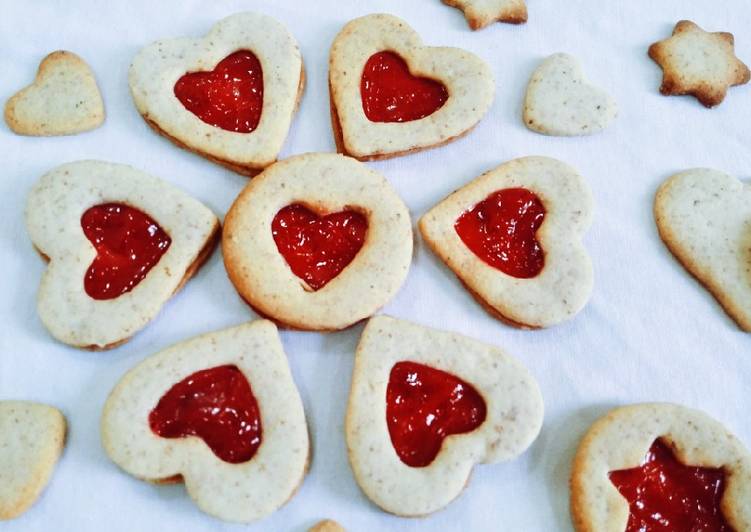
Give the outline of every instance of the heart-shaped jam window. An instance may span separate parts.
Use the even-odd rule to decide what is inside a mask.
[[[733,532],[722,513],[720,504],[725,488],[725,473],[722,468],[711,468],[687,466],[678,461],[669,447],[659,439],[653,443],[641,467],[610,472],[609,478],[629,504],[630,514],[626,532],[651,531],[678,531]]]
[[[494,192],[458,218],[455,223],[455,229],[461,239],[472,252],[489,265],[513,277],[525,279],[537,276],[544,267],[544,252],[536,238],[536,233],[543,222],[546,211],[540,199],[532,192],[523,188],[510,188]]]
[[[97,254],[84,276],[84,289],[89,296],[98,300],[113,299],[133,289],[158,262],[171,244],[171,238],[154,220],[144,213],[132,207],[117,203],[107,203],[94,206],[85,211],[81,219],[81,224],[84,234],[93,245]]]
[[[257,57],[251,51],[241,50],[226,57],[211,71],[186,73],[174,85],[174,94],[184,107],[206,123],[228,131],[248,133],[256,129],[260,120],[263,107],[263,96],[264,88],[262,67]]]
[[[473,431],[483,423],[486,417],[486,405],[484,400],[472,386],[453,375],[426,365],[408,361],[402,361],[395,364],[390,373],[386,396],[386,412],[388,429],[393,446],[402,462],[411,467],[424,467],[430,464],[439,453],[444,439],[448,436]]]
[[[272,222],[272,235],[279,251],[295,275],[304,281],[314,291],[319,290],[339,274],[355,257],[363,245],[368,227],[367,217],[355,210],[346,210],[321,216],[301,204],[292,204],[281,209],[275,216]]]
[[[388,51],[382,51],[371,56],[366,63],[361,78],[361,98],[365,115],[371,122],[407,122],[420,119],[432,114],[442,107],[447,100],[449,95],[445,86],[436,80],[412,76],[406,63],[398,54]]]
[[[240,370],[234,365],[224,365],[195,372],[171,387],[161,398],[149,416],[150,429],[159,436],[166,438],[177,438],[196,436],[201,437],[217,457],[226,462],[235,464],[249,461],[254,456],[262,442],[262,426],[259,408],[248,381]]]

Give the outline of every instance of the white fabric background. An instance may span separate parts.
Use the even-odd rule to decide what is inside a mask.
[[[334,517],[351,530],[570,530],[567,481],[575,445],[590,423],[612,406],[641,401],[672,401],[706,410],[751,445],[751,336],[740,332],[715,302],[670,255],[657,237],[650,206],[659,182],[683,169],[707,165],[744,178],[751,175],[751,86],[734,88],[720,107],[709,111],[689,97],[663,97],[657,92],[662,72],[646,55],[648,44],[669,35],[675,22],[688,17],[707,29],[735,32],[738,56],[751,65],[751,4],[745,0],[529,1],[530,22],[521,26],[496,25],[480,32],[470,32],[460,12],[433,0],[292,1],[34,1],[0,0],[0,96],[3,100],[31,80],[42,56],[61,47],[81,54],[95,70],[106,103],[107,120],[101,129],[68,138],[22,138],[0,125],[2,221],[0,228],[0,399],[33,399],[60,406],[69,420],[69,443],[47,491],[28,513],[16,521],[0,524],[1,531],[304,530],[320,518]],[[359,492],[348,465],[343,435],[343,423],[354,349],[363,325],[335,334],[283,332],[283,341],[306,408],[314,451],[311,471],[294,500],[271,517],[251,527],[227,525],[200,513],[180,486],[154,487],[118,471],[101,449],[98,429],[101,406],[109,391],[125,371],[146,356],[193,335],[229,326],[255,317],[228,282],[219,251],[149,327],[124,346],[104,354],[81,351],[53,342],[36,316],[34,295],[44,265],[30,245],[22,218],[28,188],[47,170],[66,161],[91,158],[127,163],[179,185],[223,215],[247,179],[175,147],[149,130],[132,105],[127,84],[127,68],[137,49],[158,38],[204,34],[216,20],[240,10],[256,10],[279,18],[300,41],[309,83],[282,155],[333,150],[327,92],[327,56],[330,43],[345,21],[370,12],[389,12],[405,18],[430,44],[457,46],[472,50],[489,62],[496,76],[497,96],[490,112],[473,133],[448,147],[371,165],[390,179],[410,208],[414,220],[453,189],[506,160],[532,154],[557,157],[573,165],[587,178],[596,199],[596,219],[585,240],[594,262],[596,283],[590,303],[574,321],[548,330],[527,333],[507,327],[488,316],[418,238],[414,264],[402,291],[383,311],[427,325],[455,331],[501,346],[524,362],[540,382],[547,407],[542,434],[522,458],[506,464],[477,467],[464,494],[445,510],[424,520],[397,519],[378,510]],[[620,105],[620,116],[604,134],[580,139],[545,137],[526,130],[519,117],[527,78],[542,58],[560,50],[577,55],[592,80],[612,93]]]

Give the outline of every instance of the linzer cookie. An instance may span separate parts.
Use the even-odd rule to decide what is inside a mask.
[[[41,281],[38,294],[38,310],[41,320],[55,338],[72,346],[96,349],[110,348],[124,342],[154,318],[164,304],[197,270],[213,250],[219,227],[218,220],[208,208],[172,185],[128,166],[97,161],[80,161],[59,166],[43,176],[31,190],[26,206],[26,225],[33,244],[49,263]]]
[[[692,531],[751,531],[751,456],[741,443],[719,423],[701,412],[674,404],[656,403],[616,408],[595,423],[584,437],[575,456],[571,479],[571,512],[574,525],[578,532],[633,532],[649,530]]]
[[[329,77],[332,123],[338,151],[361,160],[383,159],[445,144],[465,134],[477,124],[490,107],[494,94],[494,80],[489,66],[478,57],[466,51],[454,48],[424,46],[419,36],[402,20],[391,15],[377,14],[358,18],[348,23],[336,37],[330,51]]]
[[[503,462],[518,457],[534,440],[542,427],[543,403],[537,383],[523,366],[499,349],[456,334],[434,330],[385,316],[376,316],[369,321],[357,348],[345,428],[350,462],[357,482],[368,497],[386,511],[403,516],[421,516],[437,511],[457,497],[467,484],[474,464]]]
[[[448,266],[481,304],[495,316],[515,326],[526,328],[547,327],[571,318],[584,307],[592,290],[593,276],[591,261],[581,241],[582,235],[589,225],[592,217],[593,201],[589,188],[581,176],[571,167],[559,161],[543,157],[527,157],[508,162],[484,174],[449,196],[425,214],[419,222],[421,232],[429,246]]]
[[[751,241],[749,237],[749,222],[751,218],[751,187],[736,178],[715,170],[707,169],[693,169],[674,175],[663,183],[657,192],[654,205],[655,219],[660,236],[670,250],[689,272],[697,278],[714,296],[726,311],[744,331],[751,332],[751,276],[749,272]]]
[[[104,120],[105,114],[102,98],[92,71],[83,59],[71,52],[60,50],[47,55],[40,63],[36,77],[32,84],[26,87],[14,95],[6,102],[4,114],[5,120],[11,130],[21,135],[42,136],[67,135],[83,132],[99,127]]]
[[[602,90],[589,84],[585,78],[580,64],[572,55],[558,53],[547,58],[535,70],[528,84],[523,111],[523,121],[529,129],[544,134],[562,136],[577,136],[594,134],[605,129],[617,115],[617,104],[609,95]]]
[[[344,328],[372,315],[396,293],[404,281],[411,261],[413,239],[409,211],[384,177],[353,159],[336,154],[306,154],[293,157],[275,164],[252,180],[240,194],[226,216],[222,242],[223,257],[230,279],[243,299],[260,313],[287,327],[311,330],[335,330]]]
[[[527,21],[527,11],[525,0],[443,0],[444,4],[460,9],[463,11],[468,23],[473,30],[481,29],[495,22],[501,22],[515,24],[520,24]]]
[[[132,95],[137,108],[149,125],[175,143],[242,174],[253,175],[275,161],[286,137],[304,85],[303,66],[299,48],[293,36],[278,22],[270,17],[253,13],[239,13],[219,21],[202,39],[183,38],[156,42],[139,51],[130,68],[129,79]]]
[[[61,412],[55,408],[43,404],[21,401],[0,401],[0,520],[12,519],[22,514],[32,506],[48,483],[65,444],[66,422]]]
[[[748,83],[751,78],[751,70],[735,56],[733,34],[721,32],[713,33],[707,32],[691,21],[683,20],[676,25],[671,37],[651,45],[648,52],[650,57],[663,69],[663,78],[660,92],[665,95],[693,95],[705,106],[709,108],[716,106],[723,101],[730,86]]]
[[[303,480],[309,459],[309,440],[302,403],[292,378],[276,327],[270,321],[260,320],[229,329],[203,335],[173,346],[144,360],[122,378],[105,403],[101,425],[103,447],[112,460],[126,472],[138,478],[156,483],[184,481],[188,493],[202,511],[226,521],[251,522],[272,513],[291,498]]]

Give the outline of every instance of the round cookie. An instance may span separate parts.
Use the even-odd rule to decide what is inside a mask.
[[[413,239],[409,211],[384,177],[353,159],[336,154],[303,154],[277,163],[252,180],[240,194],[227,214],[222,239],[222,248],[226,269],[232,282],[242,298],[260,313],[287,327],[309,330],[336,330],[345,328],[372,315],[396,293],[405,279],[411,262]],[[329,221],[331,216],[352,216],[368,227],[361,231],[359,239],[341,243],[351,247],[349,256],[338,261],[340,270],[321,287],[315,288],[294,272],[295,260],[310,259],[313,274],[319,262],[337,259],[341,253],[336,249],[324,249],[314,242],[311,249],[286,249],[287,255],[282,255],[282,240],[285,222],[279,218],[285,209],[302,206],[315,233],[343,238]],[[303,241],[316,236],[301,232]]]
[[[680,463],[677,467],[706,468],[724,472],[724,488],[719,505],[722,516],[733,530],[751,530],[751,456],[741,443],[720,424],[702,412],[678,405],[665,403],[652,403],[616,408],[593,424],[581,442],[574,459],[571,480],[571,512],[574,525],[578,532],[617,532],[625,531],[631,515],[629,503],[616,486],[613,474],[641,468],[652,455],[655,443],[659,441]],[[652,515],[657,515],[663,527],[668,516],[653,510]],[[677,487],[683,488],[686,481],[678,481]],[[661,482],[670,483],[661,475]],[[681,497],[684,504],[689,504]]]
[[[155,317],[163,305],[193,275],[214,249],[219,228],[217,217],[204,205],[168,183],[128,166],[98,161],[80,161],[61,165],[42,176],[29,193],[26,209],[26,225],[33,244],[49,263],[40,283],[37,308],[42,322],[56,339],[73,346],[94,349],[107,349],[123,343]],[[149,244],[156,234],[164,239],[153,251],[153,261],[134,272],[136,276],[122,292],[106,292],[111,280],[117,281],[118,273],[133,264],[128,246],[136,240]],[[140,231],[138,239],[120,228],[133,215],[144,219],[132,222]],[[96,263],[112,259],[111,269]]]
[[[109,457],[126,472],[138,478],[156,483],[183,480],[189,495],[202,511],[226,521],[249,522],[262,518],[278,509],[294,495],[307,471],[310,449],[303,405],[291,374],[276,327],[268,320],[259,320],[224,330],[206,334],[175,345],[144,360],[124,376],[112,391],[104,406],[101,423],[102,443]],[[232,381],[218,380],[229,371]],[[198,420],[189,414],[192,407],[198,411]],[[190,388],[198,382],[203,383],[204,388]]]

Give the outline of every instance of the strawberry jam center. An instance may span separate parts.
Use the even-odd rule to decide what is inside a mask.
[[[323,287],[340,273],[355,257],[363,245],[368,225],[366,217],[359,212],[347,210],[320,216],[301,204],[293,204],[283,208],[277,213],[272,222],[272,234],[279,252],[284,258],[294,274],[305,281],[309,287],[316,291]]]
[[[610,480],[629,503],[630,515],[626,532],[673,532],[678,531],[733,532],[721,513],[720,503],[725,487],[725,472],[720,468],[710,468],[687,466],[678,461],[669,447],[658,439],[653,443],[640,467],[609,472]]]
[[[197,436],[203,439],[217,457],[228,463],[240,463],[249,461],[256,453],[262,441],[262,428],[259,408],[248,381],[235,365],[224,365],[195,372],[173,386],[162,397],[149,416],[150,429],[159,436],[166,438],[180,438],[190,436]]]
[[[387,51],[382,51],[371,56],[366,63],[361,79],[361,99],[366,117],[373,122],[407,122],[417,120],[430,115],[442,107],[448,98],[448,91],[443,84],[432,79],[413,76],[404,60],[397,54]]]
[[[533,278],[540,273],[544,265],[544,253],[535,236],[544,219],[546,211],[540,199],[532,192],[523,188],[510,188],[497,191],[461,215],[455,223],[455,230],[468,248],[484,262],[508,275],[518,278]]]
[[[93,245],[97,254],[84,276],[84,289],[89,296],[97,300],[113,299],[133,289],[157,263],[170,246],[171,238],[151,217],[136,209],[120,203],[108,203],[91,207],[82,215],[81,224],[85,236]]]
[[[257,57],[251,51],[241,50],[228,56],[218,63],[213,71],[185,73],[174,85],[174,94],[184,107],[206,123],[228,131],[246,133],[254,131],[258,125],[262,113],[264,88],[262,67]]]
[[[447,436],[469,432],[480,426],[486,418],[486,403],[471,385],[446,372],[416,362],[402,361],[394,365],[390,373],[386,396],[386,412],[388,428],[392,443],[401,461],[410,467],[425,467],[433,461],[440,451],[443,441]]]

